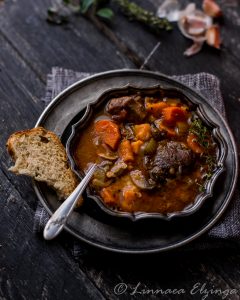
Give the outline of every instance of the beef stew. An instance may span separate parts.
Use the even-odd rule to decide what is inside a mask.
[[[74,157],[79,169],[86,170],[91,163],[98,163],[98,168],[93,177],[91,187],[107,206],[118,211],[160,213],[164,214],[181,211],[190,204],[194,203],[195,199],[204,189],[205,184],[210,178],[214,172],[216,165],[217,148],[211,133],[211,129],[201,120],[192,104],[183,99],[162,93],[150,96],[139,93],[118,97],[112,97],[107,103],[94,117],[82,133],[76,146]]]

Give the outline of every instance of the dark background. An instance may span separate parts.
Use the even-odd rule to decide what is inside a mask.
[[[130,22],[117,11],[114,21],[110,26],[114,34],[115,42],[110,41],[101,31],[86,18],[74,16],[69,24],[61,26],[50,25],[45,21],[47,8],[51,5],[49,0],[5,0],[0,7],[0,165],[0,285],[0,299],[127,299],[131,297],[135,299],[202,299],[203,295],[199,293],[193,296],[189,292],[195,283],[206,284],[207,289],[240,289],[240,257],[239,250],[216,249],[209,252],[174,253],[149,256],[119,256],[92,250],[77,262],[73,259],[69,250],[65,248],[65,241],[71,241],[71,237],[64,233],[57,239],[50,243],[33,233],[33,218],[37,200],[32,188],[30,179],[12,175],[7,170],[10,164],[10,160],[5,150],[5,144],[8,137],[14,131],[33,127],[44,107],[41,99],[44,95],[47,75],[53,66],[59,66],[79,71],[92,72],[99,72],[112,69],[131,68],[139,68],[149,54],[160,40],[160,45],[144,68],[172,75],[201,72],[207,72],[217,75],[221,80],[221,86],[229,123],[238,142],[240,137],[239,115],[240,111],[240,5],[238,0],[219,1],[223,9],[224,19],[222,26],[223,47],[220,52],[205,45],[201,53],[189,59],[184,58],[182,54],[191,43],[182,36],[176,27],[170,34],[164,32],[157,36],[151,33],[143,26],[134,22]],[[185,289],[186,293],[180,296],[174,295],[130,295],[131,290],[139,281],[142,289]],[[121,282],[129,284],[128,292],[119,297],[114,294],[114,286]],[[153,9],[154,0],[150,1],[135,1]],[[221,296],[208,295],[207,299],[222,299]],[[228,299],[239,299],[239,294],[226,297]]]

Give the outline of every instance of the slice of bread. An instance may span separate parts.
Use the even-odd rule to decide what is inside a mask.
[[[65,199],[71,194],[78,184],[78,179],[69,166],[65,149],[60,140],[56,134],[41,127],[37,127],[29,130],[20,131],[12,134],[7,141],[7,149],[16,164],[8,169],[17,174],[27,175],[38,181],[45,182],[51,187],[56,190],[57,194],[60,199]]]

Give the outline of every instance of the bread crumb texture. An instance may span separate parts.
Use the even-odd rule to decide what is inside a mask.
[[[7,142],[7,148],[9,153],[15,161],[15,165],[9,168],[9,170],[15,173],[29,176],[38,181],[44,182],[56,190],[57,194],[60,199],[64,199],[69,196],[78,184],[77,178],[69,166],[65,149],[60,140],[56,134],[41,127],[37,127],[29,130],[20,131],[15,133],[10,136]]]

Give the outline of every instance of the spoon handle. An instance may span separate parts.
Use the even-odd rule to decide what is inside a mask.
[[[85,189],[97,167],[95,163],[88,171],[83,179],[76,188],[71,194],[60,206],[51,217],[47,223],[44,229],[43,235],[46,240],[50,240],[56,237],[62,230],[66,222],[69,215],[70,215],[74,208],[79,198]]]

